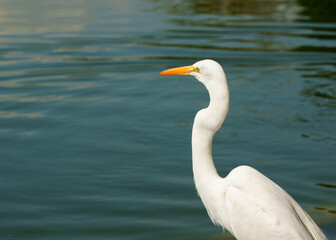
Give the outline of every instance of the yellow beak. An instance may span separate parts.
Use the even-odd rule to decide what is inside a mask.
[[[198,68],[191,65],[192,66],[186,66],[174,68],[169,69],[161,72],[160,75],[186,75],[192,72],[199,72]]]

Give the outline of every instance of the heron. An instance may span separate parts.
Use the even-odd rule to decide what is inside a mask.
[[[190,75],[194,77],[204,85],[208,91],[210,99],[209,106],[198,111],[194,119],[192,131],[192,163],[194,182],[198,193],[213,223],[227,229],[237,240],[327,240],[326,236],[311,218],[288,193],[274,182],[257,170],[249,166],[239,166],[230,171],[226,177],[219,176],[214,164],[212,156],[212,144],[213,136],[222,125],[229,111],[229,89],[225,72],[219,63],[213,60],[207,59],[196,62],[192,65],[168,69],[160,73],[160,75]]]

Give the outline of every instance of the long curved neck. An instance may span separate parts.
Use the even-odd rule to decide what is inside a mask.
[[[215,178],[219,178],[219,176],[214,165],[212,157],[212,140],[215,133],[221,126],[228,112],[229,106],[229,92],[225,75],[223,77],[223,81],[217,81],[215,85],[207,84],[206,86],[209,92],[210,102],[208,107],[199,111],[195,117],[192,134],[192,158],[194,179],[197,189],[203,183]]]

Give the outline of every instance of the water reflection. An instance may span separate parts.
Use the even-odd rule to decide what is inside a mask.
[[[37,112],[31,113],[24,113],[12,112],[4,111],[0,111],[0,118],[41,118],[45,116],[45,114]]]
[[[309,16],[308,20],[314,22],[336,22],[336,14],[335,16],[336,8],[336,4],[334,0],[325,0],[318,2],[314,0],[297,0],[297,1],[303,8],[300,13],[305,16]]]
[[[316,183],[317,186],[319,186],[327,188],[336,188],[336,185],[323,183]]]
[[[176,15],[198,15],[202,14],[221,15],[221,16],[228,15],[234,16],[239,15],[246,15],[246,19],[240,19],[243,20],[249,20],[248,15],[258,15],[262,20],[262,16],[268,16],[277,20],[289,20],[293,18],[297,9],[296,4],[292,1],[274,1],[268,0],[264,1],[256,0],[235,0],[223,1],[217,0],[213,1],[201,0],[177,1],[151,0],[147,0],[147,1],[156,3],[160,3],[160,5],[156,7],[156,10],[162,9],[169,14]]]
[[[324,207],[315,207],[316,210],[321,211],[325,211],[332,214],[336,214],[336,210],[330,209],[328,209]]]
[[[202,0],[174,1],[153,0],[146,0],[157,4],[161,4],[154,9],[159,10],[163,10],[172,15],[197,15],[201,14],[224,15],[258,15],[259,17],[263,15],[268,15],[268,17],[278,21],[293,20],[301,20],[316,22],[335,22],[336,18],[335,14],[336,8],[335,0],[326,0],[318,3],[314,0],[280,1],[274,1],[266,0],[268,1],[254,0],[234,0],[224,1],[216,0],[212,1]],[[298,16],[299,13],[302,17]]]
[[[334,109],[336,105],[336,80],[335,75],[336,73],[334,61],[334,57],[330,56],[333,60],[329,61],[322,61],[318,58],[316,62],[306,64],[305,68],[297,70],[306,72],[302,76],[305,80],[305,85],[301,92],[301,94],[318,107]],[[318,52],[321,54],[335,53],[336,26],[333,24],[321,24],[320,26],[312,27],[312,34],[307,34],[305,37],[322,40],[319,46],[315,44],[313,45],[305,45],[297,47],[294,51],[307,52]],[[307,17],[306,21],[332,23],[336,21],[336,17],[334,13],[336,10],[336,6],[335,1],[331,0],[322,1],[318,3],[312,0],[298,0],[298,2],[303,8],[299,13]],[[334,119],[335,115],[330,111],[330,123],[333,124],[335,123]],[[317,115],[325,114],[319,111]],[[324,139],[328,139],[331,137],[324,137]]]
[[[89,21],[88,12],[82,7],[83,1],[38,1],[26,1],[15,0],[11,1],[1,1],[0,22],[2,26],[1,31],[2,34],[15,34],[19,33],[23,35],[28,34],[33,34],[49,32],[69,32],[82,30]],[[35,10],[39,8],[39,12]]]
[[[15,34],[26,35],[46,33],[53,33],[57,32],[66,33],[76,32],[84,30],[87,25],[98,23],[102,20],[98,18],[95,11],[102,12],[102,14],[112,14],[116,13],[120,14],[130,13],[130,7],[129,0],[114,0],[111,6],[109,0],[99,0],[94,2],[83,0],[68,1],[64,0],[55,1],[49,0],[43,1],[35,0],[31,1],[13,0],[1,0],[0,19],[1,26],[0,31],[3,34]],[[125,22],[125,17],[121,18],[114,18],[113,22],[116,23]],[[109,6],[108,8],[100,7],[98,6]]]

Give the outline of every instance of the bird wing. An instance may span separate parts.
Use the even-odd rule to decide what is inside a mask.
[[[288,230],[285,226],[280,223],[276,218],[272,216],[261,207],[262,203],[257,199],[251,196],[246,194],[242,191],[235,187],[231,187],[227,188],[225,202],[226,202],[227,212],[229,219],[232,233],[234,234],[237,239],[242,240],[268,239],[277,240],[292,240],[296,239]]]
[[[226,180],[226,187],[224,204],[226,209],[226,214],[228,217],[231,230],[239,240],[248,239],[270,239],[275,240],[279,239],[285,240],[289,239],[306,240],[327,240],[325,236],[308,215],[285,191],[272,181],[253,168],[246,166],[240,166],[231,171]]]

